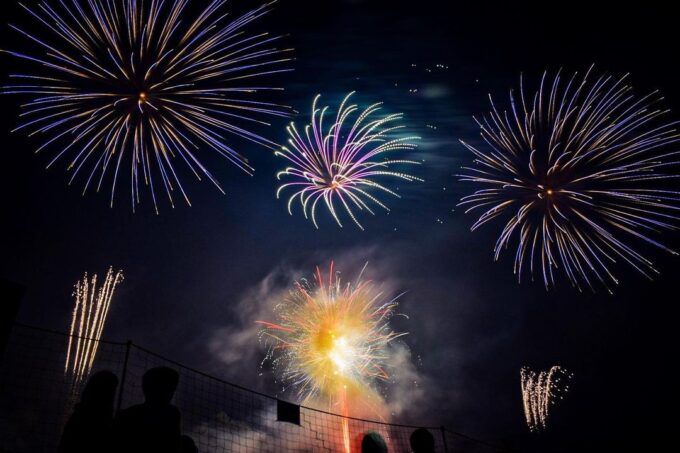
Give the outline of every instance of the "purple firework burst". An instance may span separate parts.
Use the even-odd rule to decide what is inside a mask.
[[[42,26],[44,36],[31,34],[16,26],[10,26],[38,49],[32,55],[13,51],[4,51],[22,60],[37,64],[42,72],[16,73],[9,76],[18,83],[1,88],[4,94],[26,94],[32,98],[23,105],[22,122],[16,129],[47,137],[38,151],[52,145],[61,149],[47,166],[66,158],[72,182],[81,174],[85,182],[83,193],[93,186],[98,192],[104,184],[111,183],[111,204],[123,172],[129,172],[133,210],[140,201],[140,186],[148,185],[156,213],[158,209],[157,190],[159,186],[174,207],[173,194],[178,192],[190,204],[175,164],[181,162],[184,170],[200,179],[207,178],[222,192],[219,182],[201,162],[199,156],[209,151],[219,154],[246,172],[253,171],[246,159],[224,140],[225,135],[237,136],[256,143],[274,148],[275,144],[251,130],[266,115],[287,116],[289,108],[259,100],[256,93],[279,89],[254,83],[252,79],[285,71],[290,49],[277,48],[278,37],[246,31],[250,24],[269,12],[271,3],[256,8],[232,20],[227,19],[226,0],[213,0],[194,17],[188,0],[63,0],[38,2],[34,7],[20,6]]]
[[[388,211],[388,207],[378,198],[378,193],[385,193],[399,198],[397,192],[376,181],[382,178],[395,178],[410,182],[423,180],[411,175],[392,170],[394,165],[420,164],[416,161],[384,157],[389,153],[416,149],[415,136],[401,136],[397,133],[405,126],[393,124],[403,118],[403,114],[376,115],[382,104],[378,103],[371,105],[356,116],[351,124],[349,118],[360,109],[356,104],[348,104],[351,93],[341,102],[334,121],[324,130],[324,120],[328,107],[317,108],[318,96],[313,101],[311,122],[301,134],[293,122],[288,128],[290,148],[284,147],[275,154],[288,160],[290,166],[278,174],[279,179],[293,179],[279,186],[277,198],[288,189],[294,190],[288,199],[288,210],[292,215],[292,206],[296,200],[301,204],[304,215],[318,228],[316,215],[319,202],[326,207],[338,225],[342,227],[340,216],[343,210],[359,228],[363,229],[354,211],[366,211],[374,215],[371,205],[376,205]]]
[[[680,194],[676,188],[678,160],[676,122],[664,122],[667,111],[654,106],[660,99],[656,92],[637,99],[626,81],[627,77],[616,78],[604,75],[590,82],[591,69],[581,78],[576,74],[565,79],[559,73],[552,79],[544,74],[537,92],[528,98],[521,82],[518,98],[511,90],[509,111],[500,111],[491,99],[492,112],[478,121],[484,144],[478,147],[462,142],[476,156],[473,165],[465,167],[461,179],[475,184],[478,188],[473,194],[463,197],[460,204],[470,211],[481,211],[473,230],[499,217],[505,222],[494,248],[495,259],[514,242],[514,270],[520,279],[525,272],[531,275],[539,268],[546,288],[555,284],[555,271],[560,269],[576,287],[610,286],[618,283],[611,266],[618,261],[625,262],[649,278],[658,272],[651,261],[638,251],[637,246],[645,243],[677,254],[654,238],[660,231],[678,229]]]

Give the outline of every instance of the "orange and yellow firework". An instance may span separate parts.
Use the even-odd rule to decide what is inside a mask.
[[[285,383],[296,387],[303,404],[326,404],[329,410],[338,411],[345,417],[369,411],[382,417],[382,399],[376,387],[377,382],[389,380],[387,366],[390,356],[389,343],[406,333],[393,332],[389,322],[397,306],[396,299],[384,301],[382,292],[375,288],[371,281],[362,281],[360,276],[355,284],[349,283],[344,284],[334,271],[332,262],[327,278],[317,267],[314,283],[303,280],[295,283],[287,298],[276,307],[277,322],[257,321],[265,327],[260,334],[270,343],[269,357]],[[346,418],[343,427],[343,439],[345,450],[349,451],[349,433]]]

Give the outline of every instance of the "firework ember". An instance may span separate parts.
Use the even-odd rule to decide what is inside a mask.
[[[86,272],[83,278],[75,284],[73,296],[75,301],[69,333],[69,340],[64,370],[65,374],[70,375],[76,387],[86,379],[94,363],[102,334],[104,329],[114,293],[117,287],[124,280],[122,271],[115,272],[110,267],[102,284],[98,285],[98,278],[95,273],[91,278]]]
[[[562,368],[558,366],[553,366],[550,370],[538,372],[533,371],[525,367],[521,369],[521,386],[524,410],[526,422],[530,430],[535,432],[546,428],[549,417],[550,408],[555,404],[556,400],[561,400],[563,396],[569,389],[566,381],[572,378],[572,375]]]

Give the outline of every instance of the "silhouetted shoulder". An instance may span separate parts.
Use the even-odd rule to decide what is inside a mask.
[[[57,451],[61,453],[83,453],[95,451],[102,452],[110,451],[111,434],[113,409],[113,402],[118,381],[116,376],[108,371],[102,371],[92,375],[82,392],[80,402],[76,405],[73,413],[65,425]]]

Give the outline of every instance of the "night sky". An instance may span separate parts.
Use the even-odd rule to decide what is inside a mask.
[[[597,72],[629,73],[637,94],[660,89],[669,108],[680,113],[677,24],[671,6],[650,0],[630,9],[622,3],[546,2],[539,7],[518,2],[447,2],[383,0],[281,0],[272,14],[254,27],[287,34],[286,43],[295,48],[294,72],[277,79],[286,90],[275,98],[299,111],[298,125],[307,121],[313,97],[320,92],[324,103],[334,105],[350,90],[362,106],[384,100],[386,112],[403,112],[410,130],[422,136],[421,148],[412,155],[424,164],[409,170],[427,182],[396,184],[403,198],[388,200],[392,211],[362,218],[364,232],[347,223],[342,230],[324,213],[318,230],[296,210],[290,217],[282,200],[275,200],[276,172],[286,165],[268,149],[243,142],[233,142],[257,170],[251,178],[219,158],[205,159],[227,192],[224,196],[207,183],[185,179],[194,207],[162,205],[158,217],[148,202],[133,214],[125,196],[110,209],[106,193],[81,196],[79,183],[69,187],[63,164],[44,170],[54,148],[39,156],[32,152],[40,142],[9,131],[16,126],[20,98],[2,97],[0,180],[2,219],[0,226],[0,275],[28,287],[18,321],[64,331],[70,320],[72,284],[86,271],[104,273],[110,265],[124,270],[126,278],[115,299],[104,337],[119,340],[129,339],[176,360],[243,385],[272,393],[279,390],[270,373],[259,366],[264,354],[253,322],[270,314],[271,300],[293,281],[334,260],[346,279],[353,278],[368,261],[368,275],[394,295],[405,291],[398,310],[410,316],[397,325],[410,333],[404,340],[411,350],[418,390],[402,388],[405,407],[398,421],[446,427],[497,443],[544,451],[620,451],[625,447],[642,452],[671,437],[669,414],[677,398],[672,360],[677,357],[676,340],[678,258],[644,248],[663,272],[653,283],[621,266],[615,268],[622,282],[613,295],[576,291],[563,279],[548,293],[540,282],[518,284],[512,272],[512,251],[493,263],[492,251],[499,223],[469,232],[474,217],[455,207],[460,196],[472,190],[453,176],[471,156],[458,140],[478,141],[478,132],[472,116],[488,111],[488,92],[502,99],[523,73],[531,85],[547,70],[583,71],[595,63]],[[519,380],[521,366],[544,370],[557,363],[575,374],[569,395],[555,409],[550,431],[540,436],[530,436],[524,423]],[[258,131],[274,141],[284,142],[286,119],[273,119],[271,127]],[[26,21],[12,0],[0,5],[2,22]],[[4,26],[0,48],[15,48],[22,43]],[[670,233],[663,238],[677,250],[680,246],[680,235]],[[3,81],[13,60],[2,54]]]

